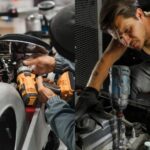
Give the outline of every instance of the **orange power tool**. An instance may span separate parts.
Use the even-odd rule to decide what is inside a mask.
[[[26,66],[20,66],[17,71],[17,79],[18,89],[21,95],[26,106],[35,106],[37,101],[38,93],[36,89],[36,78],[35,74],[32,73],[30,68]]]

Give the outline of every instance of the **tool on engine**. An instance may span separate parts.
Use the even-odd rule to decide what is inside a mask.
[[[17,82],[19,91],[24,101],[25,105],[30,106],[35,106],[37,101],[38,94],[36,88],[36,79],[35,81],[36,77],[35,74],[32,73],[30,68],[26,66],[23,66],[23,65],[19,67],[17,71]]]
[[[110,71],[110,86],[109,88],[112,100],[113,105],[114,103],[114,107],[115,107],[117,112],[116,113],[117,119],[118,131],[116,139],[113,140],[113,149],[116,150],[124,150],[126,149],[125,132],[125,126],[123,122],[124,115],[123,114],[123,110],[127,107],[128,101],[128,97],[130,93],[130,80],[129,75],[130,77],[130,71],[129,67],[125,66],[113,66]]]

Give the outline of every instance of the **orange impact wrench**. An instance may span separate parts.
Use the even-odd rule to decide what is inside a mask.
[[[17,82],[19,91],[21,95],[26,106],[35,106],[37,101],[38,93],[36,89],[36,78],[35,74],[32,73],[31,69],[27,66],[20,66],[17,71]]]

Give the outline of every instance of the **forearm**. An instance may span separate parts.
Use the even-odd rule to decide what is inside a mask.
[[[52,98],[54,99],[49,100],[46,105],[47,106],[46,113],[45,111],[47,121],[51,126],[52,130],[56,133],[56,135],[65,143],[69,150],[74,150],[75,148],[75,122],[74,120],[75,116],[75,111],[72,109],[70,107],[66,102],[60,99],[60,97],[56,96]]]
[[[98,61],[94,68],[92,72],[89,80],[87,84],[88,87],[92,87],[96,89],[98,92],[101,89],[104,81],[108,75],[110,67],[112,67],[113,64],[123,55],[126,50],[126,48],[122,45],[120,44],[116,41],[112,40],[110,44],[108,46],[102,58],[103,59],[98,60]]]
[[[91,87],[97,90],[98,91],[100,90],[102,86],[104,81],[106,78],[108,74],[109,69],[111,66],[112,65],[108,65],[106,66],[103,61],[99,60],[94,68],[92,72],[89,80],[87,84],[87,87]]]

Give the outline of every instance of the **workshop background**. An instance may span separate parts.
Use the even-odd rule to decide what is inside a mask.
[[[4,0],[0,0],[0,12],[5,12],[13,8],[16,8],[20,10],[30,10],[28,9],[32,10],[28,12],[28,11],[20,15],[19,17],[13,18],[5,16],[0,17],[0,33],[1,35],[9,33],[25,33],[27,31],[26,27],[26,23],[25,21],[28,16],[32,14],[39,13],[35,7],[37,7],[38,4],[44,0]],[[56,13],[62,8],[67,5],[71,3],[73,1],[71,0],[53,0],[55,3],[55,9],[54,11],[53,9],[51,13],[55,14]]]

